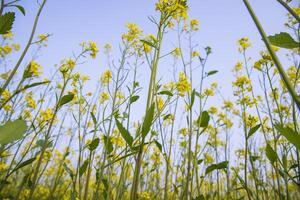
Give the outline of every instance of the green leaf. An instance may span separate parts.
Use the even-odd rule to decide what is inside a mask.
[[[5,34],[9,32],[12,28],[13,22],[14,24],[15,17],[15,13],[13,12],[8,12],[4,14],[5,15],[0,16],[0,34]]]
[[[21,168],[22,168],[32,163],[36,160],[36,157],[32,157],[34,158],[31,158],[19,164],[13,171],[14,172],[20,169]]]
[[[43,148],[46,148],[44,149],[52,147],[53,143],[52,145],[52,141],[47,141],[47,144],[46,141],[43,139],[41,139],[36,142],[36,146]]]
[[[63,163],[63,166],[67,173],[70,175],[71,179],[75,178],[74,177],[74,172],[70,169],[66,163]]]
[[[117,118],[115,118],[116,123],[117,127],[121,134],[121,135],[126,142],[130,147],[132,147],[133,139],[133,138],[127,130],[127,129],[123,127],[123,125],[119,122]]]
[[[74,94],[70,93],[68,94],[63,96],[60,100],[58,104],[58,107],[60,107],[72,101],[74,97]]]
[[[213,70],[208,72],[207,71],[207,76],[210,76],[215,74],[219,72],[217,70]]]
[[[25,121],[20,119],[18,119],[14,121],[7,121],[4,125],[0,126],[0,144],[2,144],[2,145],[10,143],[22,138],[25,133],[27,129],[27,126]]]
[[[107,152],[108,152],[109,155],[113,150],[113,146],[111,140],[111,139],[104,135],[103,136],[104,144]]]
[[[203,196],[202,194],[198,196],[194,198],[192,199],[194,200],[205,200],[204,194]]]
[[[97,121],[95,115],[92,113],[94,112],[90,112],[92,119],[93,122],[96,127]]]
[[[154,43],[153,45],[153,43],[146,40],[141,39],[140,41],[143,43],[156,49],[158,49]]]
[[[210,117],[207,111],[203,111],[199,117],[197,121],[199,126],[203,128],[206,128],[207,127],[209,123]]]
[[[247,136],[247,139],[251,137],[261,126],[261,124],[259,124],[255,126],[250,129]]]
[[[278,159],[278,155],[277,154],[269,144],[267,144],[265,151],[266,151],[266,155],[269,160],[272,164]]]
[[[276,34],[273,36],[268,36],[268,38],[270,42],[272,45],[280,47],[289,49],[298,48],[300,47],[300,44],[293,39],[289,34],[285,32],[280,32],[282,33]]]
[[[157,93],[158,95],[162,95],[173,96],[173,94],[169,91],[165,90]]]
[[[194,88],[191,95],[191,103],[190,107],[192,107],[194,103],[195,99],[196,92]]]
[[[199,159],[197,162],[198,166],[199,165],[205,160],[203,159]]]
[[[284,127],[284,126],[280,124],[276,124],[275,127],[278,131],[282,135],[291,143],[299,150],[300,150],[300,135],[297,133],[292,129],[288,127]]]
[[[130,98],[130,104],[134,103],[135,102],[139,99],[139,96],[133,96],[131,97]]]
[[[153,121],[154,115],[155,104],[153,102],[152,104],[148,110],[147,110],[144,121],[142,127],[142,136],[145,137],[146,137],[146,136],[149,132]]]
[[[94,151],[98,146],[100,141],[99,138],[95,138],[88,146],[88,148],[90,151]]]
[[[19,5],[11,5],[14,6],[19,9],[20,12],[25,16],[26,13],[24,7],[23,7]]]
[[[50,81],[44,81],[42,82],[38,82],[30,84],[27,85],[23,87],[23,91],[24,90],[34,87],[41,85],[50,83]]]
[[[89,162],[90,161],[86,160],[84,162],[79,169],[79,177],[80,177],[86,172]]]
[[[161,153],[162,153],[162,147],[161,143],[160,143],[156,140],[154,140],[155,145],[157,146]]]
[[[224,161],[216,164],[213,164],[206,168],[205,174],[207,175],[208,174],[215,170],[222,169],[223,169],[227,168],[228,164],[228,161]]]

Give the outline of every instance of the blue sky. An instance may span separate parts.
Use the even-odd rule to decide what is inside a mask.
[[[129,0],[125,1],[115,0],[108,1],[94,0],[87,0],[83,1],[75,0],[48,0],[40,19],[37,31],[37,33],[48,33],[53,34],[49,41],[49,47],[42,51],[39,60],[43,65],[46,71],[50,69],[63,58],[71,56],[73,51],[78,49],[78,43],[91,40],[96,41],[101,47],[107,42],[112,43],[114,47],[118,47],[121,34],[126,31],[125,24],[130,21],[137,24],[143,29],[145,34],[151,33],[155,33],[154,26],[146,17],[157,14],[154,10],[155,0]],[[250,53],[254,58],[263,47],[263,44],[257,31],[246,9],[243,4],[242,0],[212,0],[208,1],[194,0],[189,0],[189,17],[199,19],[200,23],[200,29],[194,39],[201,47],[212,46],[213,52],[208,66],[221,72],[215,78],[221,78],[221,85],[230,85],[231,81],[231,69],[240,57],[237,51],[236,40],[242,37],[249,37],[253,46]],[[253,7],[269,35],[284,30],[283,24],[286,17],[285,10],[274,0],[250,0]],[[24,6],[27,12],[25,17],[20,14],[17,15],[17,19],[13,30],[18,41],[23,44],[29,36],[30,28],[32,25],[34,16],[37,10],[36,1],[24,1],[22,5]],[[95,61],[86,63],[83,69],[79,69],[84,73],[95,77],[95,70],[100,74],[105,68],[105,61],[101,55],[101,48],[100,49],[100,55]],[[172,38],[169,38],[165,45],[172,45]]]

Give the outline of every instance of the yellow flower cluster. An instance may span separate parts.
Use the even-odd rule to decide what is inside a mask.
[[[99,51],[96,43],[92,41],[89,42],[90,55],[92,58],[96,58],[96,56]]]
[[[27,67],[25,71],[24,72],[24,78],[37,77],[41,74],[41,72],[42,66],[37,63],[37,62],[33,60],[33,61],[30,62]]]
[[[190,21],[190,25],[191,31],[195,31],[199,30],[199,21],[196,19],[191,19]]]
[[[234,82],[233,81],[233,85],[239,88],[249,90],[247,91],[251,91],[252,90],[251,81],[247,76],[241,75],[243,76],[238,76]]]
[[[179,75],[179,80],[176,85],[177,90],[179,95],[183,97],[187,92],[191,90],[191,84],[186,76],[184,72],[180,72]]]
[[[244,51],[251,46],[250,41],[249,43],[249,38],[244,37],[239,40],[238,41],[239,47],[239,51],[242,52]]]
[[[26,95],[25,100],[26,102],[28,107],[34,109],[36,108],[36,103],[34,99],[33,98],[33,92],[30,92]]]
[[[104,104],[108,99],[109,101],[109,94],[106,92],[102,92],[101,91],[99,100],[100,104]]]
[[[2,93],[1,98],[3,101],[7,101],[11,96],[11,94],[8,89],[5,89]]]
[[[122,35],[122,39],[125,41],[129,42],[133,42],[137,39],[140,38],[141,34],[142,34],[142,30],[135,24],[131,23],[129,23],[126,25],[128,29],[128,32]]]
[[[112,77],[112,72],[109,70],[107,70],[101,75],[100,80],[103,85],[108,85]]]
[[[187,19],[188,15],[187,9],[188,11],[187,1],[185,0],[159,0],[156,4],[156,10],[161,12],[163,14],[169,16],[171,16],[173,19],[178,20],[182,18],[183,19]]]
[[[41,121],[44,121],[42,122],[48,121],[52,119],[54,114],[52,109],[51,108],[47,108],[49,109],[43,110],[40,111],[40,115]]]

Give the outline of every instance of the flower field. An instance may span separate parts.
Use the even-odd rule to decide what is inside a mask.
[[[19,35],[14,33],[15,24],[29,13],[22,0],[0,0],[0,190],[0,200],[59,200],[63,199],[80,200],[207,200],[215,199],[282,200],[300,199],[300,2],[289,0],[274,0],[286,13],[284,29],[280,32],[267,35],[259,17],[255,13],[250,0],[242,0],[244,8],[262,43],[264,49],[255,49],[247,35],[235,40],[237,63],[233,66],[223,65],[231,68],[231,77],[217,75],[224,73],[222,68],[212,67],[210,61],[215,49],[202,45],[195,39],[201,30],[201,21],[190,17],[190,2],[186,0],[158,0],[153,5],[153,16],[145,16],[145,21],[153,27],[155,32],[148,34],[132,21],[125,24],[126,30],[119,38],[117,47],[110,43],[100,44],[90,40],[81,42],[67,55],[62,55],[55,66],[40,64],[40,57],[52,57],[43,53],[56,35],[39,33],[38,28],[44,22],[40,18],[46,13],[48,0],[32,1],[36,9],[25,43],[17,43]],[[102,54],[106,66],[100,66],[101,72],[97,78],[86,75],[82,69],[86,63],[93,63]],[[223,90],[217,77],[231,80],[230,90]],[[171,34],[177,39],[168,40]],[[162,71],[168,65],[168,73]],[[96,66],[93,73],[98,74]]]

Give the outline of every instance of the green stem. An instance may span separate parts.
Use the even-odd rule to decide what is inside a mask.
[[[295,102],[297,106],[299,111],[300,111],[300,99],[295,90],[293,87],[293,86],[285,72],[283,67],[278,58],[276,54],[273,50],[272,47],[264,30],[258,19],[248,1],[249,0],[243,0],[243,1],[251,16],[262,38],[278,70],[292,98]]]

